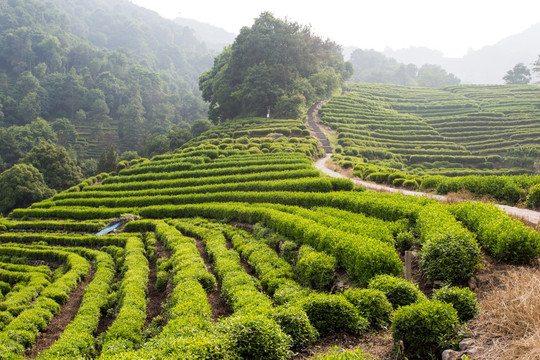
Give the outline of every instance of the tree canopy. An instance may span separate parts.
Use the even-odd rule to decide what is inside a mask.
[[[506,84],[529,84],[531,80],[531,72],[529,68],[522,63],[517,63],[513,69],[507,71],[507,72],[503,78]]]
[[[271,114],[274,107],[284,110],[290,108],[291,98],[295,97],[302,100],[300,106],[328,97],[341,87],[342,82],[352,76],[352,64],[343,61],[340,47],[330,40],[324,40],[312,33],[311,28],[276,18],[270,13],[265,12],[258,17],[252,26],[242,28],[234,43],[228,47],[214,59],[214,66],[199,77],[199,84],[203,99],[210,103],[209,118],[215,122],[222,121],[239,116],[265,116],[270,106]],[[279,116],[295,116],[294,111]]]
[[[24,207],[28,206],[34,202],[43,200],[55,194],[55,191],[50,189],[46,184],[41,173],[36,168],[29,164],[18,164],[0,174],[0,200],[0,213],[6,215],[13,209],[17,207]]]

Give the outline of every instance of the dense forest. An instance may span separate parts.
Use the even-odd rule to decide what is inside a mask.
[[[336,92],[340,92],[342,83],[350,77],[353,71],[352,64],[344,61],[340,46],[331,41],[323,39],[313,34],[310,27],[275,18],[271,13],[262,13],[251,27],[242,28],[234,43],[215,58],[213,68],[200,76],[200,86],[204,100],[210,103],[209,118],[216,122],[222,121],[239,116],[266,116],[269,108],[273,117],[290,118],[297,118],[304,112],[305,108],[317,100],[327,98]]]
[[[206,116],[207,108],[200,96],[197,83],[199,74],[211,67],[213,54],[194,37],[192,30],[164,19],[154,12],[138,7],[126,1],[0,0],[0,135],[0,172],[25,159],[30,151],[44,141],[65,148],[75,167],[82,167],[85,176],[97,172],[97,158],[114,143],[119,152],[130,151],[128,157],[137,156],[133,150],[144,156],[150,156],[157,152],[163,152],[188,140],[191,136],[190,128],[193,121]]]

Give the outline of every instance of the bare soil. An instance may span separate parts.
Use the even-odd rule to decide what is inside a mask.
[[[91,282],[96,271],[92,268],[84,280],[80,282],[75,290],[70,293],[68,302],[61,306],[60,312],[52,319],[47,328],[37,339],[33,347],[26,352],[26,357],[32,359],[38,356],[42,352],[48,349],[55,341],[59,339],[63,332],[65,327],[74,319],[80,307],[86,286]]]
[[[217,281],[217,285],[215,289],[206,295],[212,311],[212,321],[216,322],[222,318],[230,316],[232,314],[232,310],[226,303],[221,296],[222,285],[220,280],[217,277],[215,273],[213,264],[211,263],[203,241],[197,238],[196,245],[198,250],[205,264],[208,271],[216,277]]]
[[[163,305],[170,294],[170,289],[169,285],[165,290],[161,289],[160,290],[156,289],[157,273],[156,259],[150,263],[148,292],[147,315],[145,324],[147,327],[154,317],[158,316],[162,313]],[[167,259],[170,257],[170,253],[167,249],[163,248],[161,241],[156,241],[155,245],[156,249],[156,258],[163,258]]]

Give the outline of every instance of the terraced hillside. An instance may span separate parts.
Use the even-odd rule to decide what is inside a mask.
[[[122,165],[117,174],[102,174],[26,209],[17,209],[0,222],[0,358],[74,359],[81,358],[125,359],[186,358],[227,359],[287,359],[319,340],[340,333],[361,334],[390,326],[390,315],[396,307],[395,320],[420,307],[429,314],[447,314],[442,335],[448,342],[422,335],[422,348],[415,347],[407,321],[393,324],[395,343],[403,342],[406,354],[422,356],[444,350],[463,320],[448,303],[430,300],[415,285],[401,278],[403,265],[400,254],[414,245],[420,248],[420,268],[427,279],[461,283],[481,267],[481,246],[501,262],[526,263],[536,260],[540,249],[540,236],[492,206],[479,204],[444,205],[428,199],[370,192],[354,188],[349,180],[323,178],[313,167],[313,158],[321,154],[316,142],[305,135],[305,128],[297,121],[285,121],[264,127],[262,119],[247,119],[229,123],[190,142],[175,153],[157,156],[150,161]],[[122,222],[118,234],[93,235],[107,224]]]
[[[424,175],[464,176],[469,175],[507,175],[530,174],[536,172],[540,155],[540,89],[536,86],[454,86],[441,89],[415,88],[387,85],[357,85],[344,95],[333,99],[320,110],[322,122],[337,131],[336,162],[351,161],[348,157],[355,159],[349,166],[357,165],[357,175],[366,178],[373,172],[399,172],[402,176],[391,178],[390,185],[396,178],[421,182]],[[518,180],[511,183],[522,188],[526,182],[536,184],[538,180],[526,181]],[[529,187],[524,190],[524,197],[518,196],[518,200],[525,200]]]

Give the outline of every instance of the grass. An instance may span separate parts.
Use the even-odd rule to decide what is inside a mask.
[[[477,358],[488,359],[516,359],[527,360],[540,359],[540,270],[538,266],[532,267],[511,267],[501,276],[491,284],[492,288],[480,299],[481,313],[470,325],[477,349]]]

